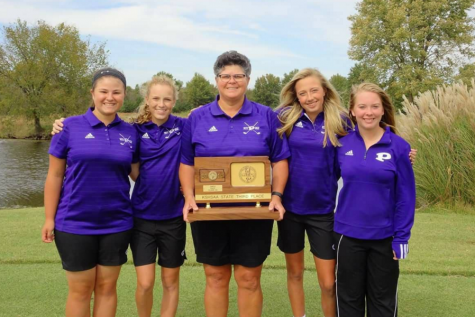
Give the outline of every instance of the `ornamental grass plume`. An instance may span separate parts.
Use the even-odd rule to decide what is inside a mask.
[[[422,93],[411,103],[405,98],[403,104],[403,110],[398,119],[398,128],[402,136],[410,143],[412,148],[418,149],[418,157],[414,167],[419,205],[432,205],[438,203],[451,206],[462,204],[475,205],[475,88],[475,83],[473,78],[470,88],[461,82],[446,86],[440,86],[435,90]]]

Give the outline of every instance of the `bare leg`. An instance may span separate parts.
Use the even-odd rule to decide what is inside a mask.
[[[215,266],[204,264],[206,278],[205,301],[205,305],[206,315],[210,317],[227,317],[229,298],[229,283],[232,270],[231,265]]]
[[[314,256],[314,259],[317,272],[318,279],[321,291],[321,303],[323,312],[325,317],[336,317],[336,308],[335,285],[335,268],[336,260],[326,260],[318,258]]]
[[[93,315],[96,317],[114,317],[116,313],[117,305],[117,297],[116,286],[119,275],[122,266],[104,266],[98,265],[96,268],[96,281],[94,291],[94,304]]]
[[[153,301],[153,291],[155,280],[155,263],[146,265],[140,266],[135,267],[137,276],[137,286],[135,296],[137,309],[139,317],[147,317],[151,316]]]
[[[234,275],[238,288],[238,303],[239,315],[242,317],[258,317],[262,315],[263,297],[260,281],[262,268],[262,265],[252,268],[239,265],[234,265]]]
[[[69,288],[66,306],[66,317],[90,317],[90,307],[92,292],[93,292],[96,278],[96,267],[85,271],[75,272],[66,271],[66,275]]]
[[[180,267],[174,268],[167,268],[161,267],[161,278],[162,282],[163,292],[161,307],[161,317],[174,317],[176,313],[178,304],[179,296],[179,279]]]
[[[305,298],[303,285],[304,267],[304,252],[303,250],[297,253],[285,253],[286,264],[287,272],[287,286],[289,298],[293,314],[296,317],[300,317],[305,315]]]

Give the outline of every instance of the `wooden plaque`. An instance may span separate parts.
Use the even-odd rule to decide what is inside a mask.
[[[262,156],[245,156],[243,157],[196,157],[194,166],[195,172],[195,199],[196,203],[206,203],[207,207],[201,207],[197,212],[190,212],[188,218],[190,222],[201,220],[222,220],[245,219],[278,219],[279,215],[278,212],[269,211],[267,206],[258,207],[261,202],[271,202],[271,166],[268,157]],[[233,202],[238,205],[244,202],[253,203],[257,206],[232,206]],[[212,207],[217,203],[230,203],[231,207]]]

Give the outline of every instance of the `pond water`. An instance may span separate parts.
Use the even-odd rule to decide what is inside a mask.
[[[0,139],[0,208],[38,207],[43,205],[43,189],[48,167],[48,155],[49,141],[19,140],[8,140]]]

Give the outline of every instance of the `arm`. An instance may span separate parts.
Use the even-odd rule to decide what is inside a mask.
[[[181,185],[185,199],[183,210],[183,217],[184,221],[189,222],[188,215],[190,210],[197,211],[198,207],[194,199],[194,177],[195,171],[193,166],[180,163],[179,172],[179,177]]]
[[[49,155],[49,168],[45,184],[44,194],[45,214],[45,222],[42,231],[42,242],[51,243],[54,239],[53,231],[55,226],[55,217],[63,183],[66,165],[66,160],[58,158],[52,155]]]
[[[405,259],[409,251],[408,243],[411,233],[411,229],[414,222],[416,192],[414,174],[411,163],[406,154],[402,154],[400,158],[396,161],[397,174],[396,187],[396,203],[394,219],[394,238],[392,244],[395,259]],[[402,152],[407,154],[407,151]]]
[[[138,161],[137,163],[133,163],[131,166],[131,171],[129,175],[131,179],[135,182],[139,175],[140,164]]]
[[[288,163],[287,158],[278,162],[272,163],[272,191],[275,192],[283,193],[285,188],[286,183],[288,178]],[[269,205],[269,210],[274,211],[272,210],[277,210],[279,213],[279,219],[277,220],[282,220],[285,212],[285,208],[283,207],[282,202],[280,197],[276,195],[272,195],[270,204]]]

